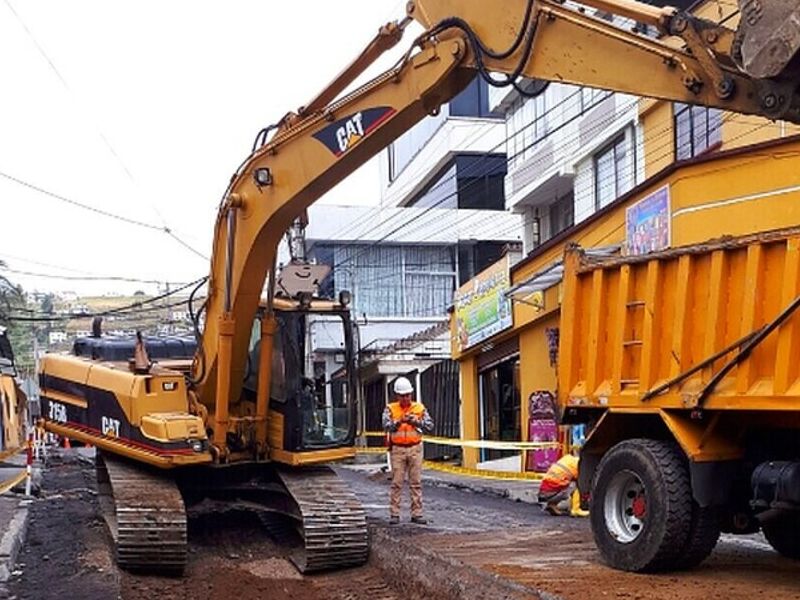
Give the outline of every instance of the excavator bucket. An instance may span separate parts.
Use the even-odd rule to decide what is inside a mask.
[[[752,77],[759,78],[786,79],[795,69],[789,68],[800,48],[800,0],[739,0],[741,16],[736,38],[736,45],[734,55],[741,68]]]

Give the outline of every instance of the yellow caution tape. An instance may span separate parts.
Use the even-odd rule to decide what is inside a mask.
[[[442,463],[429,461],[423,461],[423,467],[432,470],[460,475],[487,479],[506,480],[514,480],[537,481],[543,479],[543,474],[539,473],[525,472],[512,472],[478,469],[474,469]]]
[[[389,449],[385,447],[357,447],[356,449],[357,453],[366,454],[375,454],[386,453]]]
[[[423,442],[432,444],[458,446],[469,448],[505,450],[528,450],[551,449],[562,448],[562,444],[558,442],[508,442],[489,440],[465,440],[453,438],[448,438],[432,436],[423,436]],[[385,437],[385,432],[365,432],[361,435],[365,437]]]
[[[26,479],[27,475],[27,469],[24,469],[22,472],[15,476],[0,483],[0,495],[8,491]]]
[[[2,462],[6,459],[10,457],[23,452],[27,450],[27,445],[23,445],[22,447],[16,448],[11,449],[0,452],[0,462]]]
[[[504,480],[514,480],[537,481],[543,479],[543,474],[539,473],[525,472],[513,472],[479,469],[473,469],[445,463],[430,461],[423,461],[423,468],[425,469],[465,476],[487,479]],[[387,452],[387,448],[377,447],[360,447],[355,450],[360,454],[382,454]]]

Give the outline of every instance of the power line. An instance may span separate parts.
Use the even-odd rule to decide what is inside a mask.
[[[141,307],[153,304],[199,284],[207,279],[207,277],[203,277],[172,290],[156,296],[124,306],[93,313],[82,314],[78,317],[10,317],[9,320],[14,320],[27,322],[71,320],[75,318],[89,318],[113,315],[125,315],[133,311],[141,310]],[[157,305],[151,308],[157,310],[167,308],[167,306],[161,305]],[[175,304],[178,305],[185,304],[185,300]]]
[[[0,171],[0,176],[29,189],[87,211],[109,218],[131,225],[154,231],[164,233],[175,240],[195,254],[208,261],[208,257],[198,251],[182,240],[167,226],[160,226],[110,212],[75,200],[48,190],[8,174],[4,172]]]
[[[112,281],[137,283],[156,284],[173,283],[176,285],[183,285],[183,282],[167,282],[157,279],[143,279],[118,276],[99,276],[87,275],[83,276],[73,275],[63,275],[40,273],[16,269],[8,267],[0,267],[0,270],[15,274],[46,279],[54,279],[70,281]]]

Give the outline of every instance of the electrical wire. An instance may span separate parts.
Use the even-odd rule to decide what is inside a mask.
[[[133,278],[121,276],[96,276],[88,275],[84,276],[72,275],[63,275],[40,273],[0,266],[0,270],[19,275],[47,279],[54,279],[70,281],[109,281],[139,283],[151,284],[155,284],[159,285],[165,283],[163,280]],[[177,285],[183,285],[183,282],[171,282]]]
[[[166,234],[197,255],[207,260],[209,258],[179,238],[169,227],[156,225],[128,217],[120,215],[86,204],[48,190],[8,174],[0,171],[0,176],[19,185],[71,205],[108,218],[113,219],[131,225],[154,231],[161,232]]]
[[[164,299],[179,293],[193,286],[202,285],[207,279],[207,277],[203,277],[175,289],[153,297],[124,306],[93,313],[87,313],[80,318],[89,318],[113,315],[127,314],[144,306],[150,305]],[[48,321],[70,319],[70,317],[57,318],[21,317],[16,317],[12,320],[27,321],[32,321],[43,320]],[[155,308],[162,309],[165,307],[160,305]],[[176,304],[183,304],[182,302]]]

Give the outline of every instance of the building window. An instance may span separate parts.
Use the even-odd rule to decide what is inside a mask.
[[[595,178],[595,209],[598,210],[614,201],[618,196],[627,191],[627,183],[630,179],[625,171],[628,160],[627,154],[628,152],[625,137],[624,134],[595,156],[594,162]]]
[[[721,142],[722,111],[718,109],[674,103],[675,123],[675,150],[676,160],[684,160],[700,155]]]
[[[580,92],[581,108],[582,113],[592,109],[596,106],[603,100],[613,95],[613,92],[609,92],[601,89],[586,87],[582,87]]]
[[[454,158],[452,163],[446,168],[420,193],[407,204],[420,208],[437,208],[460,209],[505,210],[505,179],[507,171],[507,163],[505,154],[494,154],[490,155],[459,155]]]
[[[457,117],[471,117],[490,118],[499,116],[490,111],[488,83],[482,77],[476,76],[468,86],[449,103],[449,115]]]
[[[314,244],[310,253],[317,263],[332,265],[332,271],[322,283],[320,289],[326,296],[336,297],[341,290],[349,290],[353,295],[352,307],[355,314],[376,317],[426,317],[443,316],[451,303],[457,277],[455,246],[422,246],[351,244]]]
[[[507,126],[508,134],[508,146],[510,153],[509,161],[513,165],[531,158],[538,143],[547,136],[551,128],[550,117],[547,108],[548,104],[546,91],[533,98],[520,98],[516,103],[510,115]]]
[[[573,194],[569,194],[560,198],[549,207],[550,227],[551,238],[574,225],[574,203]]]

